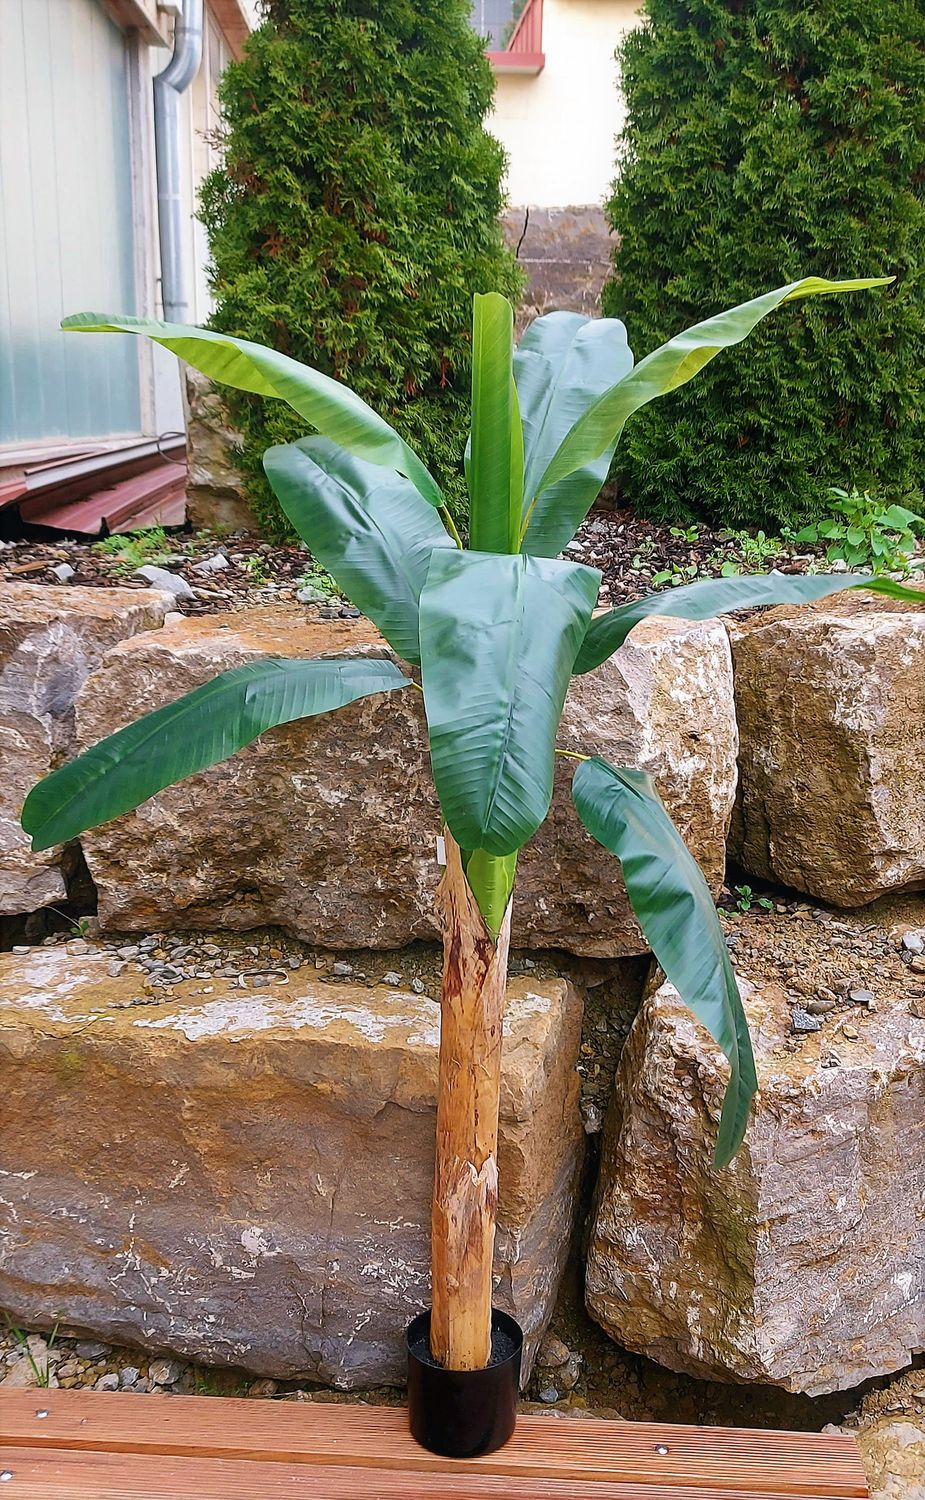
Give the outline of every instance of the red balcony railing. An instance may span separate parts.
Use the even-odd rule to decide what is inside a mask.
[[[534,74],[540,72],[545,64],[542,33],[543,25],[543,0],[527,0],[525,5],[503,50],[488,50],[487,55],[497,73],[519,73]]]

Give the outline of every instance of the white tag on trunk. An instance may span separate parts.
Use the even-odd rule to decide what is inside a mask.
[[[436,837],[436,861],[439,866],[446,867],[446,846],[445,837],[441,835]]]

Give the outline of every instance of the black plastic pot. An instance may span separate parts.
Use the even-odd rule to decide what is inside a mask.
[[[523,1334],[517,1322],[503,1311],[492,1309],[492,1363],[483,1369],[471,1371],[448,1370],[434,1360],[429,1351],[430,1311],[424,1312],[414,1319],[407,1329],[409,1418],[412,1436],[429,1451],[451,1458],[472,1458],[494,1451],[506,1443],[514,1431],[518,1400]]]

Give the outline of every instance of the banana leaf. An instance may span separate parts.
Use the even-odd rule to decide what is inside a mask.
[[[227,758],[272,727],[337,709],[357,699],[411,685],[394,664],[383,660],[288,660],[265,658],[231,670],[109,736],[39,782],[26,799],[20,820],[36,851],[49,848],[135,808],[162,789]]]
[[[742,1143],[757,1082],[754,1059],[742,1003],[711,895],[701,872],[659,798],[650,777],[642,770],[617,768],[594,756],[576,767],[571,792],[581,820],[594,838],[618,858],[633,912],[666,977],[727,1056],[730,1069],[715,1150],[715,1166],[726,1166]]]

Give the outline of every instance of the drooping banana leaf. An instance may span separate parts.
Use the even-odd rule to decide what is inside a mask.
[[[435,550],[420,601],[420,632],[422,679],[434,777],[445,820],[461,848],[503,857],[516,851],[531,837],[546,815],[552,794],[555,737],[574,660],[594,605],[601,575],[596,570],[568,563],[510,555]]]
[[[715,1152],[715,1166],[726,1166],[742,1142],[757,1078],[746,1019],[712,898],[701,872],[661,802],[647,773],[634,769],[617,769],[597,757],[582,762],[575,771],[571,790],[580,818],[592,836],[619,859],[632,909],[663,972],[726,1055],[730,1065],[730,1077],[725,1096]]]
[[[599,397],[566,435],[535,487],[538,495],[616,446],[628,417],[648,402],[677,388],[695,375],[723,349],[741,342],[762,319],[784,303],[816,295],[826,295],[887,285],[892,278],[871,278],[835,282],[809,276],[705,320],[673,338],[640,361],[631,372]],[[542,517],[542,545],[544,552],[562,550],[572,538],[585,515],[584,494],[577,490],[574,495],[565,493],[555,514],[536,506]],[[533,550],[532,519],[523,544],[526,550]]]
[[[310,437],[268,449],[262,461],[270,483],[282,509],[315,558],[329,571],[348,598],[374,622],[397,652],[408,662],[419,663],[418,603],[433,549],[455,547],[435,511],[405,477],[354,457],[327,438]]]
[[[36,850],[49,848],[132,809],[166,787],[227,758],[271,727],[339,708],[360,698],[410,685],[393,663],[379,660],[288,660],[267,658],[231,670],[109,736],[39,782],[26,799],[20,819]]]
[[[256,343],[201,328],[127,316],[83,313],[65,318],[60,326],[68,332],[124,332],[146,335],[212,379],[245,391],[285,401],[319,432],[361,458],[405,475],[432,506],[443,505],[442,492],[419,458],[392,427],[347,386],[290,357]]]
[[[575,662],[576,675],[592,670],[614,653],[641,619],[655,615],[697,620],[712,618],[724,612],[752,606],[807,603],[847,589],[864,589],[890,597],[925,604],[925,590],[910,589],[890,579],[868,575],[788,575],[772,574],[702,580],[652,594],[610,610],[593,619]]]
[[[465,472],[470,494],[470,546],[474,551],[509,553],[519,551],[521,502],[523,487],[523,434],[512,370],[513,338],[513,312],[510,302],[499,293],[476,294],[473,300],[472,396],[471,429]]]
[[[532,555],[555,556],[561,546],[555,517],[564,509],[586,513],[595,500],[609,470],[613,448],[537,495],[536,490],[544,472],[568,432],[599,396],[626,376],[634,364],[623,323],[614,319],[592,319],[573,312],[554,312],[535,319],[528,327],[514,356],[514,371],[523,422],[525,450],[525,474],[522,528],[529,519],[523,549]]]

